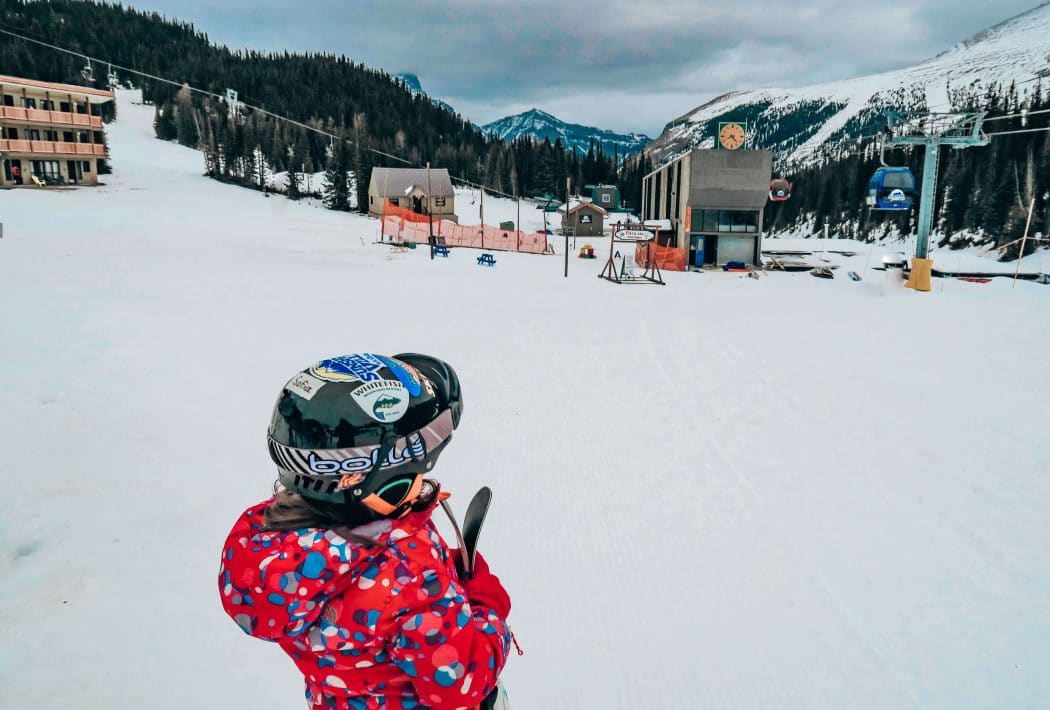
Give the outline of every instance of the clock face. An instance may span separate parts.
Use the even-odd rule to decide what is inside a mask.
[[[726,123],[720,128],[719,135],[719,142],[723,148],[733,150],[741,148],[744,144],[745,138],[744,128],[739,123]]]

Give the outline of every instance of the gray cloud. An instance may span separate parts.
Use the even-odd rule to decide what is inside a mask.
[[[987,27],[1032,7],[1034,0],[973,0],[963,3],[940,0],[895,5],[850,1],[815,0],[804,5],[766,0],[747,3],[646,2],[578,0],[574,3],[477,1],[449,2],[391,0],[380,3],[323,0],[297,5],[275,0],[227,0],[220,4],[195,0],[144,0],[134,6],[191,21],[214,40],[239,48],[338,52],[390,72],[415,72],[429,94],[444,100],[479,124],[535,106],[569,121],[617,130],[656,133],[666,121],[725,91],[758,87],[797,86],[882,71],[916,63]]]

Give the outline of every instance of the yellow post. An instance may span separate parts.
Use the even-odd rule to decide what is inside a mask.
[[[914,290],[927,292],[931,290],[932,263],[932,259],[920,258],[913,258],[911,271],[907,280],[905,286]]]

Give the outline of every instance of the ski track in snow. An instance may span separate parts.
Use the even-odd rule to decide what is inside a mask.
[[[0,517],[0,624],[16,643],[0,645],[0,707],[139,708],[302,707],[301,676],[276,647],[247,638],[219,609],[215,579],[219,548],[238,511],[267,495],[274,476],[262,441],[274,397],[287,376],[317,358],[354,350],[433,352],[453,362],[465,384],[465,419],[437,469],[459,515],[480,484],[495,490],[480,548],[513,595],[512,626],[527,655],[511,657],[505,677],[515,708],[725,708],[1050,707],[1050,533],[1044,517],[1050,502],[1050,443],[1045,434],[1049,288],[1032,284],[940,282],[931,294],[908,293],[892,275],[863,269],[868,253],[828,259],[865,277],[861,283],[787,274],[665,274],[666,287],[622,288],[594,278],[605,262],[571,260],[568,280],[558,258],[497,253],[496,268],[477,268],[471,249],[431,262],[423,249],[397,255],[375,244],[378,223],[206,180],[197,153],[152,139],[150,108],[133,106],[122,91],[117,122],[109,128],[115,174],[98,190],[0,192],[0,346],[6,357],[0,380],[9,514]],[[514,203],[484,198],[488,220],[517,219]],[[456,208],[467,225],[481,208],[462,190]],[[543,214],[522,210],[525,227],[542,224]],[[967,263],[998,267],[972,252]],[[954,268],[962,255],[937,252]]]

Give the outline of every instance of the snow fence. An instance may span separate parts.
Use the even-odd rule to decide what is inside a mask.
[[[488,225],[460,225],[449,220],[435,218],[433,222],[433,235],[448,247],[467,247],[498,251],[514,251],[541,254],[547,252],[547,235],[542,233],[502,229]],[[430,233],[429,215],[415,213],[405,208],[387,203],[384,208],[382,223],[384,240],[391,238],[399,242],[410,241],[420,244],[427,244]]]
[[[661,271],[686,271],[687,254],[685,249],[661,246],[654,243],[649,247],[648,253]],[[635,263],[640,267],[649,269],[650,265],[647,259],[647,249],[644,243],[636,244]]]

